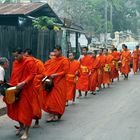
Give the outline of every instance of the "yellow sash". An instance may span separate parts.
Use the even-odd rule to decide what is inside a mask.
[[[75,75],[73,74],[66,74],[66,80],[69,81],[75,81]]]
[[[110,71],[110,67],[109,64],[105,64],[104,70],[105,72],[109,72]]]
[[[81,68],[82,73],[88,73],[89,72],[88,67],[84,66],[79,67]]]

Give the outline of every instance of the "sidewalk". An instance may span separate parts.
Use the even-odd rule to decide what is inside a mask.
[[[6,105],[3,101],[3,96],[0,96],[0,117],[6,114]]]

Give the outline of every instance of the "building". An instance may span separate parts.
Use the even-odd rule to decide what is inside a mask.
[[[57,23],[62,24],[63,24],[59,18],[47,3],[3,3],[5,4],[0,4],[0,25],[4,25],[17,26],[21,26],[22,24],[28,26],[28,25],[31,26],[32,24],[32,18],[36,18],[38,17],[45,16],[52,17],[57,19]]]

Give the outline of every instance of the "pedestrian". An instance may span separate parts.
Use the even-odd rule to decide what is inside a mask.
[[[74,102],[75,100],[76,86],[77,79],[79,67],[80,67],[80,62],[74,59],[74,55],[73,53],[69,53],[69,60],[70,66],[68,71],[66,75],[67,92],[67,98],[66,96],[67,104],[68,106],[68,101],[72,101]]]
[[[4,83],[5,81],[6,83],[5,76],[5,70],[7,70],[9,65],[9,62],[7,58],[5,57],[0,57],[0,85]]]
[[[79,92],[79,96],[78,97],[79,99],[82,95],[82,93],[80,92],[84,91],[85,93],[85,97],[86,97],[89,90],[89,76],[90,70],[92,66],[91,62],[92,58],[91,55],[88,55],[88,49],[87,47],[83,47],[82,50],[83,56],[84,57],[80,58],[79,62],[80,60],[80,66],[79,75],[76,88],[77,88]]]
[[[111,83],[111,77],[112,79],[111,74],[111,67],[113,59],[113,58],[110,54],[109,56],[108,49],[104,49],[105,61],[103,75],[103,87],[105,88],[106,83],[107,84],[109,88]]]
[[[136,46],[136,49],[134,50],[132,55],[133,59],[133,70],[134,74],[136,74],[138,70],[138,65],[139,61],[138,63],[139,59],[139,46]]]
[[[103,83],[103,77],[104,69],[106,58],[103,54],[103,50],[101,49],[100,48],[98,54],[97,58],[99,59],[100,63],[100,68],[98,70],[98,82],[97,86],[99,90],[100,90]]]
[[[130,69],[131,56],[131,52],[130,52],[125,44],[122,45],[123,50],[121,54],[121,58],[122,64],[121,71],[124,76],[124,80],[128,80],[128,77],[131,70]]]
[[[9,83],[13,86],[16,86],[16,90],[20,91],[20,96],[18,100],[11,104],[8,104],[6,101],[7,107],[7,113],[8,115],[11,119],[16,121],[19,122],[20,126],[20,128],[16,130],[16,135],[19,135],[23,129],[24,132],[22,136],[21,135],[21,140],[26,140],[28,137],[29,128],[31,124],[33,116],[32,104],[33,94],[33,80],[36,73],[35,72],[35,64],[34,59],[30,58],[24,57],[22,49],[18,48],[13,51],[13,55],[14,59],[15,59],[13,63],[12,72]]]
[[[115,47],[111,48],[111,53],[109,54],[111,54],[113,58],[112,65],[112,78],[113,80],[117,78],[119,82],[119,70],[118,63],[120,59],[120,54],[117,50],[117,48],[113,48]]]
[[[91,59],[92,63],[91,61],[92,67],[90,71],[90,79],[89,90],[93,93],[91,94],[96,95],[96,89],[98,85],[98,70],[100,67],[100,58],[99,60],[96,56],[96,52],[94,50],[92,53],[92,61]]]
[[[45,64],[45,70],[44,75],[49,77],[53,81],[53,85],[54,85],[51,91],[44,91],[44,100],[43,109],[44,111],[49,113],[49,117],[47,118],[47,122],[57,121],[60,120],[60,119],[64,113],[65,109],[66,101],[66,96],[67,90],[66,83],[66,79],[65,77],[69,69],[69,62],[67,58],[63,56],[62,55],[62,50],[60,46],[56,46],[54,50],[55,56],[56,57],[49,60]]]
[[[34,116],[33,118],[35,119],[35,123],[33,127],[33,128],[37,128],[40,127],[39,122],[40,118],[41,120],[42,114],[41,110],[42,106],[41,108],[42,104],[42,94],[43,90],[42,88],[41,79],[39,82],[38,77],[42,77],[44,70],[45,70],[44,65],[42,61],[34,57],[33,57],[32,52],[32,50],[30,49],[25,49],[24,54],[24,56],[33,58],[34,60],[35,62],[36,76],[34,78],[33,83],[34,93],[34,97],[32,101],[33,101],[32,104]]]

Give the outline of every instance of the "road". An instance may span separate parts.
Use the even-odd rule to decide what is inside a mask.
[[[75,104],[67,107],[65,113],[60,122],[54,123],[49,123],[49,124],[45,122],[46,116],[45,112],[43,115],[43,119],[41,121],[41,128],[37,129],[31,128],[29,140],[140,140],[140,73],[136,75],[131,75],[128,81],[121,79],[119,83],[117,81],[112,84],[111,88],[103,90],[95,96],[90,94],[87,98],[78,99]],[[18,140],[19,138],[14,135],[14,127],[15,122],[11,121],[7,116],[0,117],[0,140]]]

